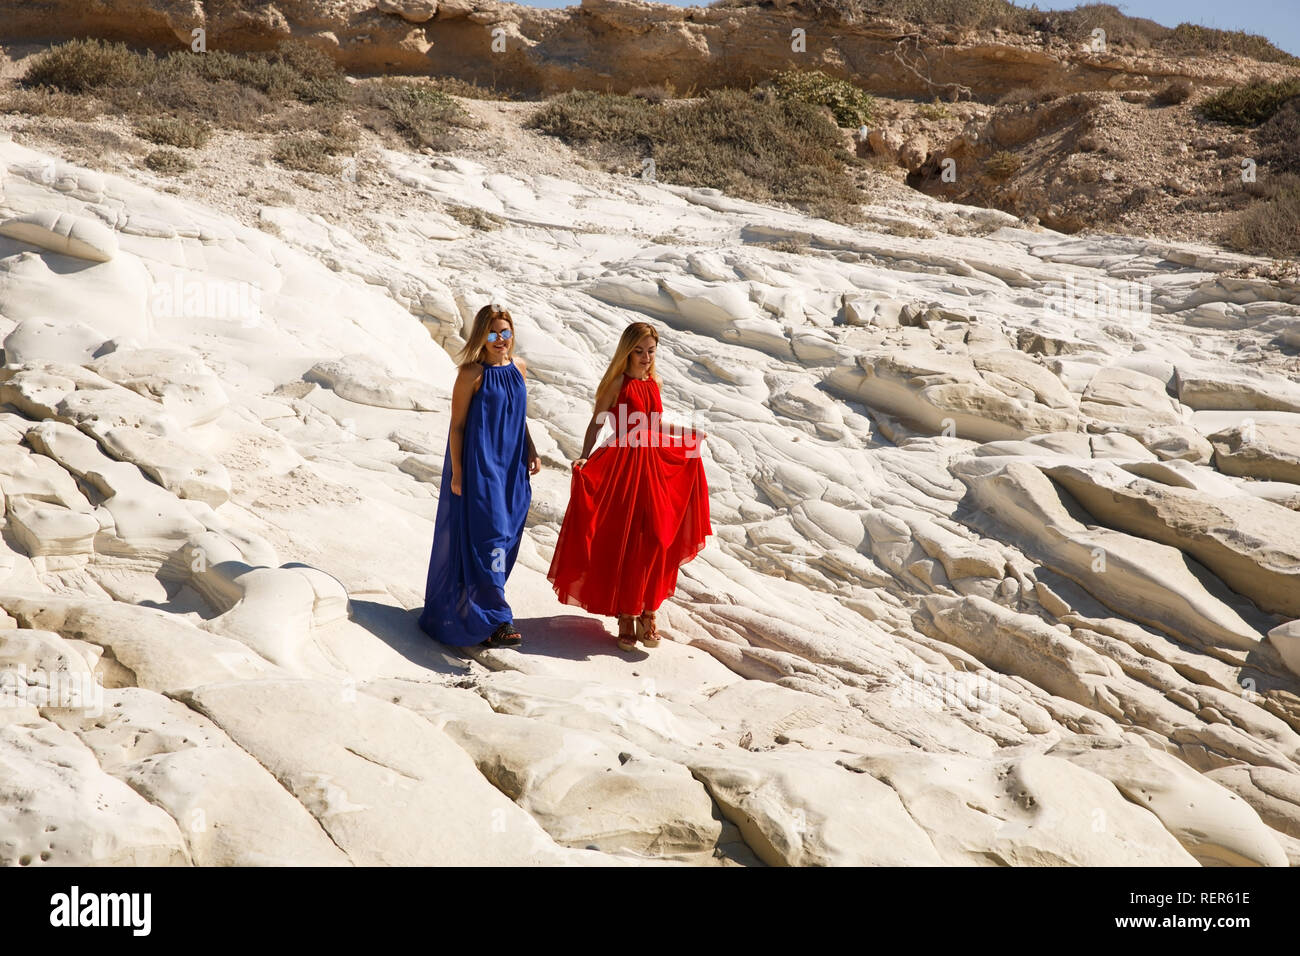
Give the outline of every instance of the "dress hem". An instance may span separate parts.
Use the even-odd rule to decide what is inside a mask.
[[[578,607],[592,614],[612,617],[625,616],[631,616],[635,617],[647,612],[643,605],[641,612],[623,612],[594,608],[569,594],[561,592],[556,585],[553,577],[548,573],[547,577],[558,600],[566,606]],[[707,545],[707,540],[703,540],[693,550],[679,561],[677,565],[678,571],[702,552]],[[656,612],[661,604],[676,593],[677,587],[663,597],[654,608],[648,609],[651,613]],[[705,538],[712,536],[712,531]]]

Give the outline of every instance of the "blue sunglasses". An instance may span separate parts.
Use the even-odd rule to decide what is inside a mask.
[[[499,331],[492,331],[487,334],[487,343],[495,343],[499,338],[503,341],[509,341],[512,337],[512,330],[507,328]]]

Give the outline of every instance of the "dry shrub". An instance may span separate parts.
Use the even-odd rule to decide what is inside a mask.
[[[171,149],[160,149],[149,153],[144,159],[145,165],[152,170],[161,174],[174,175],[186,172],[194,168],[194,163],[183,154]]]
[[[93,120],[104,111],[104,102],[92,95],[69,93],[45,85],[31,89],[16,88],[6,91],[0,101],[0,111],[37,116],[65,118],[83,121]]]
[[[146,151],[137,142],[114,131],[95,124],[66,123],[42,126],[40,130],[42,135],[59,143],[68,149],[70,155],[78,159],[90,160],[115,152],[137,155]]]
[[[494,86],[484,86],[474,81],[468,81],[454,76],[435,76],[427,78],[427,83],[440,91],[451,95],[480,100],[505,101],[517,99],[517,94],[512,91],[498,89]]]
[[[1181,78],[1172,81],[1152,96],[1152,102],[1161,106],[1177,105],[1187,101],[1190,97],[1194,89],[1194,85],[1189,79]]]
[[[1261,182],[1262,191],[1266,197],[1250,205],[1240,213],[1229,235],[1229,244],[1240,251],[1272,258],[1300,259],[1300,177],[1282,173],[1267,183]]]
[[[462,224],[481,231],[493,231],[502,227],[507,221],[499,216],[476,207],[453,204],[446,207],[446,211],[449,216]]]
[[[1160,47],[1168,52],[1197,54],[1216,53],[1241,54],[1263,62],[1300,63],[1300,59],[1279,49],[1262,36],[1243,32],[1210,28],[1188,23],[1183,23],[1174,28],[1160,43]]]
[[[127,47],[124,43],[113,43],[92,39],[74,39],[52,47],[34,57],[25,72],[22,81],[28,87],[46,87],[72,94],[86,93],[106,88],[131,86],[140,82],[147,71],[147,60]]]
[[[388,126],[414,148],[448,149],[456,146],[454,128],[470,125],[471,119],[449,94],[429,84],[388,79],[364,86],[359,95],[360,103],[371,112],[368,124],[376,130]]]
[[[631,96],[583,91],[569,92],[550,99],[526,123],[575,145],[616,146],[624,158],[637,166],[647,156],[654,160],[656,177],[683,185],[717,188],[727,194],[762,202],[781,201],[800,206],[814,215],[843,222],[857,221],[862,196],[845,169],[851,157],[844,147],[842,135],[825,108],[796,99],[762,99],[738,89],[710,90],[696,102],[655,105]]]
[[[628,94],[630,96],[641,99],[651,104],[658,105],[663,103],[670,95],[666,88],[659,86],[642,86],[630,90]]]
[[[995,181],[1005,181],[1018,172],[1022,165],[1022,160],[1015,153],[1005,150],[997,151],[985,161],[984,172],[989,178]]]
[[[1142,49],[1155,48],[1174,55],[1243,54],[1261,61],[1300,64],[1300,59],[1279,49],[1262,36],[1189,24],[1169,28],[1149,19],[1129,16],[1112,4],[1090,3],[1066,10],[1038,10],[1035,4],[1026,8],[1004,0],[792,0],[792,5],[827,22],[857,22],[870,17],[884,17],[928,25],[950,25],[987,31],[999,29],[1040,41],[1042,34],[1075,43],[1091,40],[1093,29],[1100,28],[1106,31],[1107,45]],[[716,0],[708,5],[713,8],[768,6],[771,0]]]
[[[1300,173],[1300,98],[1291,100],[1256,130],[1256,137],[1262,148],[1258,160],[1276,172]]]
[[[209,141],[212,131],[208,125],[168,116],[145,117],[137,123],[136,130],[141,137],[159,145],[171,146],[183,148],[201,148]]]
[[[1009,106],[1037,106],[1060,98],[1065,93],[1054,89],[1041,89],[1026,87],[1019,87],[1008,91],[998,98],[995,105],[1000,107]]]
[[[269,114],[301,105],[338,108],[351,100],[351,89],[344,74],[327,54],[298,40],[287,40],[274,50],[247,54],[175,51],[160,59],[150,52],[136,53],[125,45],[94,40],[74,40],[54,46],[34,57],[20,81],[27,93],[18,103],[28,108],[70,114],[73,110],[66,97],[93,94],[106,110],[135,116],[170,117],[223,128],[255,130]]]
[[[282,137],[277,143],[272,157],[275,161],[288,168],[304,172],[311,172],[333,175],[340,173],[340,167],[333,157],[350,153],[357,143],[357,137],[345,130],[328,130],[314,135],[293,135]]]

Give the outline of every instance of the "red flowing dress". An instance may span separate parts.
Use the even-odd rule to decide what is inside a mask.
[[[693,436],[666,435],[659,420],[662,408],[659,384],[652,379],[636,379],[626,375],[611,411],[615,435],[596,449],[572,477],[570,499],[547,576],[561,601],[604,616],[632,615],[653,611],[675,590],[679,567],[696,556],[712,533],[709,515],[708,490],[698,443]]]

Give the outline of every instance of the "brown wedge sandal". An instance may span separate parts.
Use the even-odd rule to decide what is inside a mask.
[[[619,615],[618,620],[619,624],[618,645],[621,650],[627,651],[635,649],[637,633],[635,627],[636,619],[629,615]],[[630,628],[633,628],[629,631],[625,630],[625,621]]]
[[[636,619],[637,636],[643,645],[650,648],[656,648],[660,642],[657,630],[655,612],[651,611],[644,613]]]

